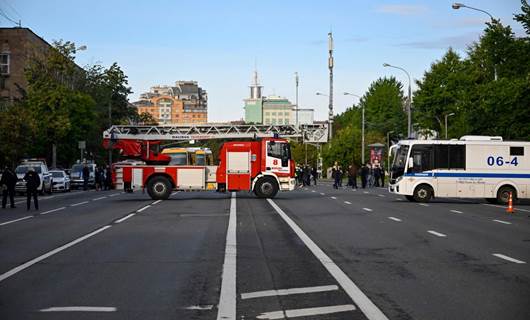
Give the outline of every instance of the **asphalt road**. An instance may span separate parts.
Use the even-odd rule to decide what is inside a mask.
[[[119,191],[75,192],[41,197],[40,211],[27,211],[22,198],[17,198],[17,209],[0,209],[0,319],[207,319],[530,319],[530,205],[517,205],[515,214],[508,215],[503,208],[489,205],[482,201],[455,199],[437,200],[425,205],[411,203],[380,188],[354,191],[350,189],[335,190],[325,183],[279,195],[271,201],[257,198],[246,192],[230,194],[187,192],[174,193],[168,201],[153,201],[143,193],[126,194]]]

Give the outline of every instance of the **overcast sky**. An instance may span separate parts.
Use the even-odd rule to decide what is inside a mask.
[[[425,70],[451,46],[464,55],[466,46],[477,39],[489,18],[485,14],[467,9],[453,10],[450,1],[437,0],[425,1],[313,1],[309,0],[169,1],[134,1],[0,0],[0,8],[8,15],[50,42],[57,39],[74,41],[78,45],[86,45],[89,49],[78,53],[77,62],[81,65],[100,63],[107,66],[116,61],[125,70],[134,93],[130,97],[131,101],[136,100],[139,94],[158,84],[171,84],[176,80],[196,80],[209,93],[209,121],[237,120],[243,117],[243,99],[249,95],[248,87],[256,63],[265,95],[276,94],[294,100],[295,92],[294,71],[300,74],[300,107],[316,109],[316,119],[325,119],[327,115],[327,98],[315,95],[316,90],[328,94],[327,33],[332,29],[335,40],[335,114],[344,111],[353,101],[342,93],[346,91],[362,95],[371,82],[382,76],[394,75],[406,84],[406,75],[398,70],[382,67],[383,61],[408,69],[414,79],[421,78]],[[513,13],[520,11],[520,0],[471,0],[463,3],[486,10],[506,24],[510,24],[517,34],[522,34],[522,28],[512,20]],[[14,25],[0,16],[0,22],[3,27]]]

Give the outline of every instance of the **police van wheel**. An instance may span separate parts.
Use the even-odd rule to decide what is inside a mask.
[[[424,184],[417,186],[416,189],[415,188],[413,197],[415,201],[424,203],[429,202],[433,195],[433,191],[431,187],[429,185]]]
[[[517,196],[516,190],[513,187],[509,186],[503,186],[498,190],[497,195],[497,203],[504,205],[508,204],[509,200],[510,192],[512,195],[512,201],[516,202]]]
[[[256,183],[254,189],[255,194],[260,198],[274,198],[274,197],[277,193],[279,188],[277,183],[273,178],[267,177],[263,177],[265,178],[260,178]]]
[[[408,201],[413,202],[415,202],[414,196],[406,195],[405,196],[405,197]]]
[[[160,176],[156,176],[149,180],[147,186],[147,190],[150,197],[154,200],[167,200],[171,193],[172,189],[171,184],[167,178]]]

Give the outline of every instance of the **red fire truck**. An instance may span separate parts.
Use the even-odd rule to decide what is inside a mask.
[[[168,198],[173,190],[189,191],[208,190],[215,190],[220,192],[231,191],[253,191],[258,197],[271,198],[275,196],[279,190],[284,191],[294,190],[295,186],[294,171],[295,165],[291,157],[290,146],[287,140],[278,138],[262,138],[252,141],[237,141],[224,143],[220,150],[218,166],[169,165],[170,157],[160,152],[161,141],[134,139],[111,139],[105,138],[103,143],[106,148],[119,149],[124,157],[142,160],[146,164],[116,164],[113,168],[114,180],[116,188],[125,190],[146,189],[151,198],[156,200]]]

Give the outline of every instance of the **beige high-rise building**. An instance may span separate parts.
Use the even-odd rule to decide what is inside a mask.
[[[141,94],[139,100],[133,103],[137,108],[139,114],[146,112],[151,114],[157,120],[159,124],[194,124],[207,123],[207,92],[200,87],[196,81],[176,81],[174,86],[153,86],[149,92]]]

